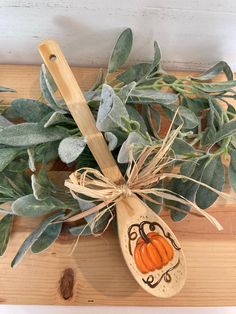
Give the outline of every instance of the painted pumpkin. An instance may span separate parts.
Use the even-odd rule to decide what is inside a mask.
[[[160,269],[168,263],[174,257],[174,252],[172,247],[166,239],[162,236],[155,232],[151,232],[145,235],[145,239],[141,236],[137,241],[136,246],[134,252],[134,259],[137,267],[140,272],[145,273],[156,270],[156,269]]]

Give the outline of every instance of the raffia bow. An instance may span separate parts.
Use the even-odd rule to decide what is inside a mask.
[[[134,194],[153,203],[161,205],[156,199],[158,197],[190,206],[196,212],[207,219],[219,230],[223,229],[221,225],[212,215],[201,209],[194,203],[180,195],[176,194],[169,190],[161,187],[156,187],[159,182],[167,178],[187,179],[209,189],[226,199],[233,198],[229,195],[219,191],[211,187],[204,183],[183,175],[164,171],[175,161],[170,155],[171,146],[181,127],[171,132],[169,131],[162,143],[158,145],[145,147],[135,159],[131,148],[130,153],[130,161],[125,175],[126,183],[122,185],[117,185],[106,177],[98,170],[91,168],[83,168],[76,171],[70,175],[69,179],[65,181],[65,186],[69,188],[74,198],[89,200],[98,204],[83,212],[68,218],[67,221],[75,221],[96,213],[93,223],[99,219],[106,211],[110,211],[121,199]],[[173,206],[167,205],[166,207],[187,213],[185,211]],[[195,213],[191,211],[190,213]]]

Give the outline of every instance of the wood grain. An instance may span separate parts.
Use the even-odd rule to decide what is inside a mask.
[[[96,238],[88,237],[81,239],[73,256],[69,255],[74,239],[66,234],[61,235],[57,242],[46,251],[38,256],[29,252],[21,264],[15,269],[10,269],[10,262],[28,233],[40,222],[29,218],[18,218],[15,224],[13,235],[10,241],[10,245],[5,255],[0,259],[0,302],[6,304],[40,304],[95,305],[186,306],[231,306],[236,305],[236,212],[234,203],[220,199],[209,210],[222,224],[224,228],[223,232],[218,232],[203,218],[189,216],[183,221],[179,223],[173,223],[165,212],[162,216],[175,232],[182,245],[186,255],[188,267],[188,278],[185,286],[178,296],[164,300],[153,297],[144,292],[136,283],[130,274],[121,255],[117,239],[111,230],[107,231],[104,236]],[[19,92],[15,95],[9,94],[1,94],[1,97],[8,101],[16,97],[39,97],[38,78],[38,66],[12,66],[2,65],[0,69],[0,84],[14,88]],[[82,88],[88,88],[95,79],[98,69],[88,68],[74,68],[73,70]],[[228,185],[225,189],[232,193]]]

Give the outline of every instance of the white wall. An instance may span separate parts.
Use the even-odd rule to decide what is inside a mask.
[[[152,59],[152,43],[155,38],[162,47],[164,63],[170,68],[187,69],[202,69],[222,59],[227,60],[236,70],[236,0],[114,0],[11,0],[0,0],[0,63],[41,63],[36,47],[41,40],[49,37],[53,37],[59,40],[70,62],[76,65],[100,66],[106,64],[110,52],[113,46],[116,37],[127,25],[133,29],[135,37],[135,43],[130,62]]]

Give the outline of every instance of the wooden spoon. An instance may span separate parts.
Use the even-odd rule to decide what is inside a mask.
[[[125,198],[116,205],[118,229],[120,244],[124,258],[131,272],[141,287],[151,294],[158,297],[170,297],[178,293],[184,285],[186,278],[186,264],[184,255],[180,245],[175,235],[159,216],[154,213],[147,205],[136,196],[132,195]],[[92,114],[81,90],[57,42],[50,40],[46,40],[39,45],[39,51],[43,59],[70,111],[81,132],[86,138],[87,143],[99,166],[104,175],[117,184],[123,184],[124,180],[118,166],[109,150],[102,133],[98,131]]]

